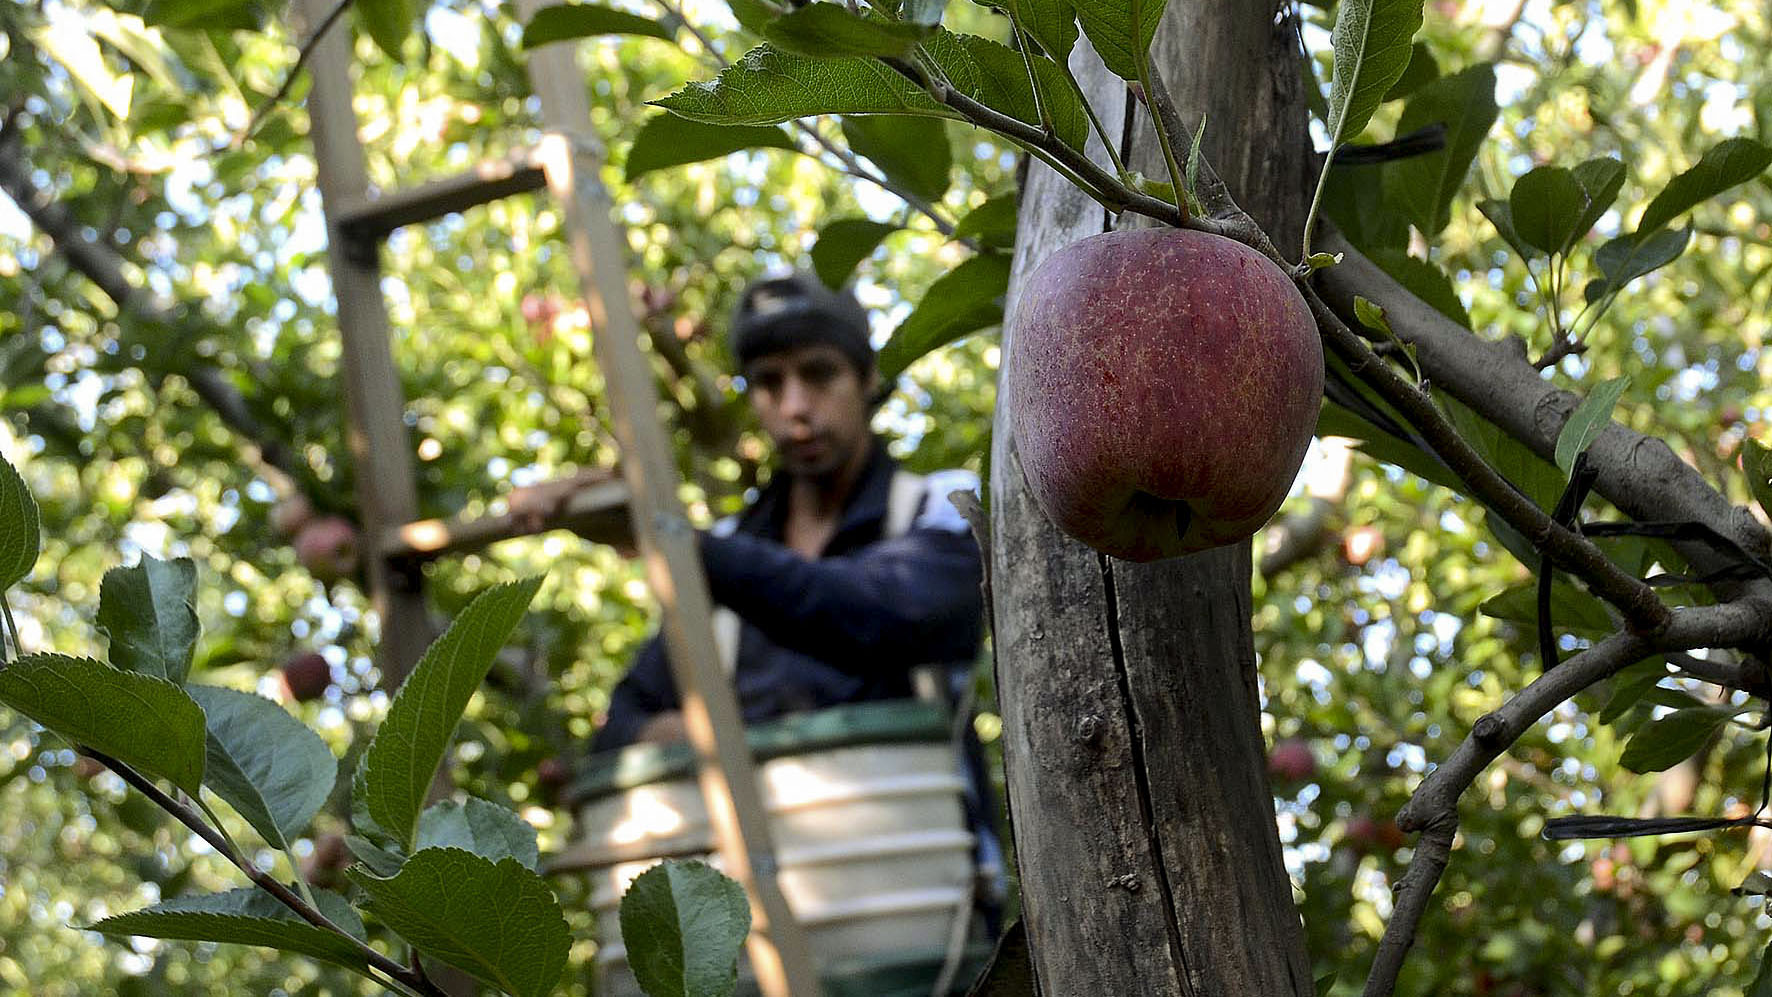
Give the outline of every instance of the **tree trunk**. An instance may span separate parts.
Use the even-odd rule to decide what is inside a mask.
[[[1009,430],[1010,397],[1000,394],[993,453],[993,610],[1008,781],[1029,942],[1041,995],[1242,995],[1311,997],[1313,987],[1266,783],[1250,619],[1251,548],[1247,543],[1155,565],[1135,565],[1098,555],[1056,531],[1027,493]],[[1271,0],[1199,0],[1171,4],[1153,53],[1185,120],[1209,119],[1203,147],[1236,197],[1281,245],[1296,244],[1305,208],[1309,151],[1292,22],[1277,22]],[[1021,281],[1054,250],[1112,225],[1102,209],[1049,170],[1034,163],[1024,189],[1009,310],[1012,317]],[[1166,174],[1146,116],[1082,41],[1072,63],[1112,135],[1123,136],[1128,167],[1157,178]]]

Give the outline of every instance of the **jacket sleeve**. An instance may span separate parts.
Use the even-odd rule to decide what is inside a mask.
[[[633,743],[646,723],[657,714],[678,708],[679,701],[664,652],[662,637],[655,635],[642,649],[628,672],[613,690],[605,722],[594,735],[591,745],[592,752],[611,750]]]
[[[783,545],[751,535],[701,536],[701,549],[713,598],[756,626],[775,643],[847,670],[859,671],[968,659],[976,653],[982,623],[981,567],[979,551],[966,524],[938,489],[954,475],[932,475],[929,496],[912,527],[902,536],[886,539],[845,556],[808,561]]]

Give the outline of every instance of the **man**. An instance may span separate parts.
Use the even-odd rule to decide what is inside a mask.
[[[713,600],[731,614],[722,635],[741,711],[747,723],[843,703],[909,697],[916,665],[970,663],[978,650],[982,616],[980,555],[965,522],[946,497],[956,489],[977,489],[977,478],[966,471],[943,471],[921,478],[901,472],[868,425],[879,384],[864,311],[850,295],[830,291],[810,275],[797,273],[755,282],[744,291],[729,336],[753,410],[776,446],[777,466],[766,488],[741,514],[700,537],[700,549]],[[593,751],[639,742],[681,740],[684,733],[678,697],[660,638],[654,637],[613,692],[606,722],[594,738]]]

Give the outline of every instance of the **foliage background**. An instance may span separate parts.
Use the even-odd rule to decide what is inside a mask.
[[[370,660],[375,626],[356,587],[314,583],[267,526],[276,483],[194,394],[182,373],[198,362],[219,367],[311,469],[324,504],[347,514],[352,502],[318,204],[298,85],[243,145],[231,141],[289,73],[295,44],[273,15],[260,31],[164,31],[144,25],[145,2],[0,3],[0,93],[20,108],[34,179],[136,265],[135,278],[182,305],[176,327],[151,327],[118,312],[7,205],[0,208],[0,440],[41,501],[49,544],[20,608],[28,646],[80,654],[103,646],[91,617],[102,571],[143,551],[198,560],[208,679],[274,691],[277,663],[307,647],[326,653],[338,683],[325,702],[302,707],[344,757],[358,728],[385,707]],[[1356,991],[1406,854],[1360,843],[1361,819],[1394,814],[1422,772],[1538,666],[1531,631],[1478,613],[1481,602],[1528,576],[1456,495],[1359,455],[1333,528],[1375,527],[1385,540],[1382,555],[1355,566],[1334,542],[1257,584],[1256,635],[1272,736],[1309,739],[1319,771],[1307,782],[1276,782],[1280,820],[1317,971]],[[1401,992],[1487,995],[1743,993],[1772,923],[1730,890],[1768,859],[1761,835],[1557,845],[1539,837],[1545,817],[1571,813],[1733,813],[1756,804],[1764,738],[1733,728],[1689,763],[1656,777],[1619,768],[1620,726],[1598,723],[1599,700],[1569,705],[1536,729],[1466,798],[1460,842]],[[1630,228],[1631,210],[1722,136],[1772,137],[1772,13],[1751,2],[1431,3],[1422,39],[1444,72],[1497,56],[1501,113],[1444,234],[1409,248],[1451,274],[1478,330],[1548,342],[1525,271],[1473,206],[1534,166],[1616,154],[1631,170],[1624,194],[1590,241]],[[517,197],[396,236],[382,258],[426,515],[497,509],[512,486],[614,461],[583,319],[525,320],[525,296],[569,295],[574,285],[547,199]],[[110,776],[92,773],[22,719],[0,710],[0,987],[35,993],[353,993],[357,984],[328,970],[227,947],[106,943],[71,926],[183,891],[233,885],[233,874]],[[964,253],[896,199],[807,155],[765,150],[623,180],[621,166],[646,102],[708,72],[692,55],[657,39],[617,38],[587,45],[594,121],[608,145],[637,291],[698,364],[724,370],[720,332],[735,289],[766,268],[802,263],[825,222],[862,215],[905,225],[859,268],[860,290],[883,336]],[[1678,262],[1632,288],[1554,378],[1579,390],[1626,372],[1634,379],[1615,417],[1657,436],[1744,502],[1732,455],[1744,437],[1765,438],[1772,290],[1772,184],[1763,178],[1697,210],[1694,244]],[[644,585],[617,554],[556,533],[429,569],[440,615],[491,581],[546,567],[551,578],[456,748],[457,777],[480,795],[516,806],[557,846],[572,828],[536,787],[538,762],[576,754],[651,619]],[[457,171],[537,136],[516,25],[507,8],[453,0],[433,6],[399,65],[359,38],[357,100],[373,181],[384,188]],[[922,360],[900,381],[878,420],[900,454],[921,467],[977,466],[988,435],[997,350],[986,333]],[[737,428],[716,447],[678,430],[692,511],[704,520],[733,509],[768,454],[722,375],[712,421]],[[1014,158],[988,137],[948,128],[956,166],[941,208],[951,218],[1013,184]],[[734,54],[746,47],[720,5],[698,2],[685,12]],[[1328,11],[1305,5],[1305,39],[1325,80]],[[659,363],[678,426],[694,424],[695,394]],[[968,30],[1004,37],[999,18],[959,3],[949,14]],[[587,987],[590,942],[575,946],[575,988]],[[1388,138],[1400,105],[1384,107],[1367,137]]]

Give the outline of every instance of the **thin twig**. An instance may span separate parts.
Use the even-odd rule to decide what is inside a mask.
[[[240,149],[253,136],[272,110],[286,98],[327,32],[351,6],[354,0],[337,0],[336,4],[325,16],[307,40],[299,45],[298,58],[287,74],[276,92],[256,109],[244,127],[236,133],[229,143],[216,152]]]
[[[409,970],[338,927],[321,912],[272,876],[245,860],[218,829],[209,825],[190,807],[165,793],[155,783],[127,764],[91,748],[81,747],[80,751],[109,768],[200,837],[215,851],[243,872],[255,885],[264,890],[313,926],[335,933],[355,946],[368,965],[427,997],[448,997],[443,991],[413,975]]]

